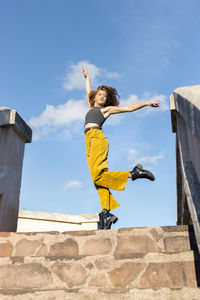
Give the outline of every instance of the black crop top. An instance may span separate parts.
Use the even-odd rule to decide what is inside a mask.
[[[95,123],[99,125],[101,127],[105,121],[106,120],[103,115],[101,111],[100,112],[101,107],[94,107],[88,111],[85,117],[85,125],[89,123]]]

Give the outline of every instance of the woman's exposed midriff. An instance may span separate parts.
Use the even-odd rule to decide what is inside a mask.
[[[98,125],[100,124],[94,123],[89,123],[85,125],[85,129],[93,127],[97,127],[102,128]]]

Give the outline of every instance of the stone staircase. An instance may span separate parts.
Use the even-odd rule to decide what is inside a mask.
[[[100,299],[109,299],[122,300],[126,299],[141,300],[200,300],[200,291],[198,287],[200,283],[200,260],[196,248],[192,227],[184,226],[171,226],[169,227],[147,228],[124,228],[116,230],[102,231],[87,231],[32,233],[0,233],[0,300],[11,299],[17,300],[30,299],[46,299],[50,300],[71,299],[91,300]]]

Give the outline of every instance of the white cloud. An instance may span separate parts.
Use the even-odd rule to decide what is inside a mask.
[[[125,106],[138,103],[141,102],[138,98],[138,96],[133,94],[132,94],[126,99],[121,99],[120,102],[120,106]]]
[[[149,92],[145,92],[144,95],[144,102],[147,101],[160,100],[160,104],[161,103],[159,108],[157,109],[164,112],[165,111],[169,110],[169,101],[167,97],[167,96],[160,94],[151,95]],[[152,111],[156,111],[156,109],[152,109]]]
[[[139,158],[139,161],[142,163],[147,163],[152,165],[156,165],[159,160],[164,158],[164,155],[162,154],[160,154],[156,156],[143,156]]]
[[[33,140],[37,141],[44,137],[47,137],[51,139],[62,139],[67,140],[70,136],[69,126],[73,123],[73,131],[80,126],[80,122],[84,120],[85,115],[88,109],[86,100],[81,100],[70,99],[66,103],[56,106],[47,104],[43,112],[38,116],[31,118],[28,122],[33,131]],[[115,79],[120,77],[120,74],[116,72],[110,72],[103,68],[99,68],[85,60],[77,62],[79,63],[69,65],[68,71],[64,80],[63,87],[68,90],[79,89],[85,89],[85,80],[83,75],[81,66],[87,66],[87,69],[93,82],[96,87],[98,78],[109,79]],[[150,113],[154,113],[160,111],[165,111],[169,109],[169,106],[167,102],[167,97],[164,95],[151,95],[150,93],[146,92],[140,100],[137,95],[132,94],[126,99],[122,99],[119,104],[122,106],[149,101],[157,99],[161,101],[161,105],[160,108],[144,108],[136,112],[136,116],[142,117],[143,116]],[[122,122],[125,118],[125,114],[120,114],[120,116],[111,116],[106,123],[107,125],[114,126]]]
[[[38,140],[45,136],[46,136],[60,128],[64,128],[64,132],[60,135],[69,135],[67,128],[71,123],[83,120],[88,108],[85,100],[76,100],[72,99],[63,104],[55,106],[51,105],[47,105],[44,111],[40,115],[36,117],[32,117],[28,122],[30,126],[33,130],[33,140]]]
[[[75,180],[71,180],[67,182],[66,182],[64,186],[64,187],[66,190],[69,189],[82,188],[83,185],[81,181]]]
[[[87,61],[81,61],[76,64],[72,64],[70,65],[63,83],[63,88],[67,90],[80,89],[85,89],[85,82],[84,77],[82,73],[82,65],[83,67],[87,66],[87,70],[90,76],[91,81],[94,82],[96,78],[96,77],[100,76],[101,70],[101,69],[92,64],[91,64]]]
[[[160,107],[158,108],[147,107],[137,111],[137,115],[140,114],[140,116],[144,116],[145,115],[153,112],[153,113],[162,111],[163,112],[169,110],[169,106],[167,98],[165,95],[159,94],[152,95],[148,92],[145,92],[142,98],[140,100],[137,95],[132,94],[126,99],[121,99],[120,102],[120,106],[125,106],[129,105],[134,104],[156,100],[160,100]]]
[[[136,104],[144,102],[156,100],[160,100],[160,104],[161,103],[159,108],[145,107],[141,109],[134,112],[134,116],[141,117],[143,117],[147,115],[148,114],[168,111],[169,109],[169,105],[167,101],[167,97],[164,95],[151,95],[151,94],[147,92],[143,95],[142,99],[139,99],[137,95],[132,94],[126,99],[121,99],[120,102],[120,106],[127,106],[132,104]],[[126,116],[125,114],[121,114],[119,115],[111,115],[107,121],[106,122],[107,125],[113,126],[117,125],[122,122],[125,118]]]
[[[156,165],[160,159],[164,159],[165,158],[163,154],[161,152],[159,155],[153,156],[145,156],[140,154],[139,151],[133,148],[129,150],[128,155],[128,160],[132,161],[134,163],[139,163],[143,164],[144,163],[150,165]]]
[[[87,66],[87,70],[90,76],[92,86],[96,86],[95,87],[99,85],[99,79],[118,79],[120,76],[120,74],[116,72],[110,72],[105,69],[98,67],[93,64],[92,65],[89,61],[83,60],[84,61],[80,61],[76,64],[70,64],[66,72],[67,73],[64,79],[63,86],[64,89],[69,90],[78,89],[82,90],[85,89],[85,81],[84,77],[82,73],[82,65],[83,67]]]
[[[132,149],[129,150],[128,156],[128,160],[135,160],[136,157],[138,157],[138,150],[132,148]]]

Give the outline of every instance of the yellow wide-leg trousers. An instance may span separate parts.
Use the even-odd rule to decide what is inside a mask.
[[[104,209],[111,210],[119,206],[119,204],[112,195],[109,189],[120,190],[124,190],[126,184],[128,179],[129,171],[108,171],[108,161],[107,157],[109,148],[109,145],[106,137],[101,130],[96,129],[92,129],[85,133],[86,151],[86,155],[88,164],[92,179],[97,190],[99,195],[102,210]]]

